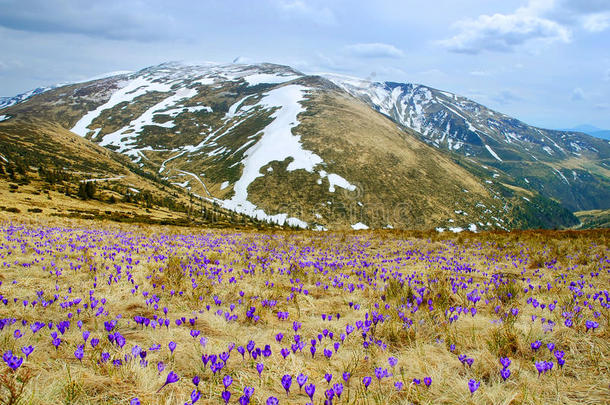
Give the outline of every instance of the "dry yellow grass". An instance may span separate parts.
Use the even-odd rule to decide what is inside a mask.
[[[341,380],[342,372],[349,371],[352,376],[337,404],[443,403],[452,404],[608,404],[610,377],[609,311],[604,293],[610,284],[608,256],[608,231],[572,232],[521,232],[448,235],[431,232],[268,233],[120,224],[51,218],[35,220],[0,212],[0,293],[8,302],[0,305],[0,319],[14,318],[16,322],[0,330],[0,351],[23,357],[21,348],[32,344],[34,351],[15,372],[2,361],[0,368],[6,377],[5,386],[30,373],[21,398],[23,404],[56,403],[86,404],[127,403],[136,396],[144,404],[181,404],[190,400],[193,375],[201,376],[199,403],[221,404],[222,376],[233,376],[231,403],[237,403],[246,385],[255,388],[251,403],[258,404],[275,395],[282,403],[309,403],[307,395],[297,387],[296,376],[303,372],[316,387],[314,403],[323,403],[324,391]],[[371,318],[375,311],[388,317],[366,333],[379,343],[363,347],[362,329],[352,332],[328,360],[321,351],[332,348],[348,325]],[[34,322],[57,323],[65,319],[71,322],[56,350],[47,325],[34,334],[29,326]],[[202,354],[221,354],[231,344],[235,344],[225,367],[216,375],[201,360]],[[237,349],[252,340],[262,349],[268,343],[273,354],[254,360],[247,352],[243,360]],[[293,320],[303,323],[297,333],[307,345],[284,359],[279,350],[294,343]],[[143,327],[133,322],[133,316],[171,318],[170,327]],[[127,340],[122,349],[108,341],[104,321],[117,320],[116,330]],[[74,355],[85,329],[101,341],[94,349],[87,343],[81,363]],[[147,366],[123,358],[137,345],[147,351]],[[445,310],[477,307],[477,315],[463,314],[450,323]],[[323,337],[313,360],[309,350],[310,342],[327,328],[335,337]],[[552,371],[538,376],[534,363],[541,360],[556,362]],[[503,382],[499,357],[511,358],[511,376]],[[547,343],[565,352],[565,367],[559,368]],[[557,299],[557,308],[551,312],[527,303],[529,297],[547,305]],[[157,392],[171,369],[182,379]],[[285,373],[294,377],[288,398],[280,382]],[[387,369],[392,376],[376,381],[375,367]],[[467,383],[471,378],[481,382],[480,388],[471,396]],[[573,312],[574,326],[564,326],[562,312]],[[585,319],[599,322],[597,330],[585,332]],[[470,368],[457,359],[460,353],[475,359]],[[419,289],[426,287],[419,309],[413,312]],[[83,307],[90,302],[90,291],[99,302],[95,309]],[[475,287],[480,291],[476,306],[468,298]],[[245,313],[254,306],[258,321],[250,320]],[[430,388],[412,381],[432,377]],[[374,379],[366,391],[361,382],[365,375]],[[529,345],[538,339],[544,344],[536,353]],[[577,315],[573,295],[582,290]],[[110,362],[99,362],[102,351],[111,354]],[[541,316],[556,323],[552,328],[540,322]],[[255,369],[258,362],[265,363],[261,378]],[[518,316],[500,316],[514,308],[519,310]],[[289,312],[288,320],[278,320],[277,312]],[[167,347],[170,341],[178,343],[173,355]],[[225,313],[238,315],[236,320],[226,321]],[[324,380],[325,373],[333,373],[331,385]],[[389,356],[398,359],[394,368],[388,364]],[[275,306],[263,306],[263,301],[277,300]],[[178,327],[174,321],[183,317],[188,321]],[[123,365],[114,366],[111,359],[123,359]],[[322,320],[322,314],[333,314],[332,321]],[[159,360],[166,365],[162,373],[157,370]],[[285,336],[280,344],[274,338],[281,332]],[[59,306],[82,298],[79,304]],[[397,381],[404,383],[401,390],[394,388]],[[43,307],[40,300],[56,301]],[[602,292],[595,300],[587,295]],[[14,338],[18,328],[24,337]],[[201,331],[195,339],[189,331]],[[96,317],[100,305],[105,312]],[[158,343],[160,350],[148,350]],[[198,339],[208,339],[204,347]]]

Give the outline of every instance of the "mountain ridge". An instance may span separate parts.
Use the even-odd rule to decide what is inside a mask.
[[[434,132],[426,120],[429,112],[418,103],[411,106],[416,115],[390,103],[375,103],[341,83],[323,76],[308,76],[288,66],[272,64],[189,65],[170,62],[126,74],[48,90],[0,111],[4,116],[36,116],[55,122],[87,139],[128,156],[134,163],[159,173],[172,182],[226,208],[276,222],[322,229],[333,227],[391,226],[478,229],[493,227],[564,226],[575,222],[563,210],[558,223],[545,216],[539,221],[524,212],[549,210],[557,204],[535,191],[500,164],[507,148],[498,146],[481,134],[469,135],[487,143],[475,143],[469,138],[443,139],[444,151],[430,137]],[[410,98],[428,99],[426,92],[442,92],[422,85],[384,84],[390,93],[411,92]],[[374,210],[390,211],[387,206],[399,205],[406,200],[403,213],[391,218],[375,218]],[[442,91],[443,102],[467,100]],[[584,150],[587,142],[575,137],[574,142]],[[333,204],[336,209],[323,211],[321,206]],[[506,116],[495,113],[498,119],[513,120]],[[284,145],[279,154],[272,146]],[[430,166],[430,160],[447,163]],[[471,186],[454,186],[468,180]],[[393,178],[405,179],[404,184],[394,182]],[[386,146],[386,151],[376,147],[378,142]],[[480,123],[468,123],[480,131]],[[372,161],[382,162],[373,168],[369,165]],[[473,153],[455,153],[463,148]],[[381,83],[371,87],[379,91]],[[410,150],[421,150],[415,156]]]

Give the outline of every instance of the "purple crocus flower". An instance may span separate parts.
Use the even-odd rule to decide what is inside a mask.
[[[227,375],[225,375],[223,379],[223,384],[225,388],[227,388],[232,384],[233,380],[231,376]]]
[[[388,360],[388,362],[391,367],[395,367],[397,363],[397,358],[393,357],[389,357]]]
[[[160,360],[157,364],[157,367],[159,374],[165,369],[165,366],[163,362],[161,361]]]
[[[170,351],[173,355],[173,353],[176,348],[176,343],[172,341],[170,341],[168,345]]]
[[[309,396],[311,401],[313,402],[313,397],[316,388],[314,384],[310,384],[306,386],[305,387],[305,391],[308,396]]]
[[[308,377],[301,373],[297,377],[297,382],[299,386],[300,391],[301,390],[304,384],[307,382],[308,378]]]
[[[510,370],[506,367],[507,368],[503,368],[500,372],[500,374],[504,381],[509,378],[510,374],[511,374]]]
[[[343,373],[342,377],[345,382],[348,383],[351,376],[351,374],[347,371]]]
[[[135,397],[130,400],[130,405],[140,405],[141,403],[139,399],[140,398]]]
[[[333,385],[333,389],[338,398],[340,398],[344,388],[342,383],[337,383]]]
[[[228,404],[229,400],[230,400],[231,394],[230,392],[225,390],[226,391],[223,391],[221,395],[226,404]]]
[[[594,321],[588,320],[585,322],[586,330],[587,332],[589,329],[593,329],[594,330],[599,327],[599,323]]]
[[[121,348],[123,348],[126,343],[126,340],[120,333],[116,332],[115,335],[115,343]]]
[[[327,397],[328,401],[328,403],[332,403],[332,400],[335,394],[334,390],[331,388],[325,391],[325,396]]]
[[[471,395],[479,388],[480,384],[480,382],[473,379],[470,379],[468,383],[468,387],[471,393]]]
[[[84,355],[84,347],[83,345],[79,345],[75,351],[74,354],[77,359],[82,362],[82,359]]]
[[[532,350],[536,351],[541,347],[542,343],[542,342],[538,340],[532,343],[531,342],[531,346]]]
[[[423,380],[423,381],[427,388],[428,387],[431,385],[432,381],[431,377],[425,377]]]
[[[330,373],[326,373],[324,377],[324,378],[329,384],[332,379],[333,375]]]
[[[259,375],[260,376],[264,368],[264,364],[262,363],[257,363],[256,368]]]
[[[23,358],[15,356],[11,356],[11,358],[7,361],[7,365],[13,370],[15,370],[21,366],[23,362]]]
[[[32,352],[33,352],[34,348],[34,347],[30,345],[25,347],[22,347],[21,352],[25,355],[27,359]]]
[[[57,337],[54,337],[52,340],[52,342],[53,346],[57,349],[58,347],[61,343],[61,339]]]
[[[372,380],[373,379],[369,376],[367,376],[363,377],[363,380],[362,380],[366,390],[367,389],[370,384]]]
[[[201,393],[196,389],[194,389],[191,394],[191,404],[195,404],[200,398],[201,397]]]
[[[177,382],[180,379],[177,374],[172,371],[171,370],[167,376],[166,381],[163,385],[157,392],[160,392],[166,385]]]
[[[281,383],[283,387],[286,391],[287,395],[289,394],[290,387],[292,383],[292,376],[287,374],[283,376],[281,380]]]
[[[9,360],[10,360],[13,355],[12,351],[10,350],[8,350],[4,352],[2,358],[7,364]]]
[[[94,348],[99,344],[100,340],[97,338],[93,338],[90,340],[90,344],[92,348]]]
[[[279,400],[275,397],[272,396],[268,398],[266,402],[266,405],[277,405],[279,404]]]
[[[394,384],[395,387],[397,391],[398,391],[402,390],[403,386],[403,383],[400,381],[396,381]]]

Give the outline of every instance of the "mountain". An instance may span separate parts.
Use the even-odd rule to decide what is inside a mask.
[[[8,108],[9,107],[22,102],[36,95],[41,94],[53,88],[59,86],[52,86],[50,87],[40,87],[24,93],[11,97],[0,97],[0,109]]]
[[[610,140],[610,130],[605,130],[588,124],[584,124],[568,129],[563,129],[563,131],[579,132],[583,133],[599,138]]]
[[[167,63],[134,72],[50,89],[1,110],[0,136],[5,125],[36,121],[67,129],[94,144],[128,157],[130,163],[219,207],[271,222],[321,229],[382,227],[463,229],[549,227],[571,226],[579,222],[566,207],[607,204],[608,182],[607,168],[608,144],[580,134],[535,129],[461,97],[418,85],[365,82],[331,76],[308,76],[289,67],[270,64],[194,65]],[[586,191],[581,199],[573,183],[589,187],[598,181],[599,191]],[[593,196],[593,202],[582,201]]]
[[[490,167],[501,176],[506,176],[508,182],[516,186],[535,190],[546,197],[560,201],[566,207],[573,211],[607,208],[610,203],[610,142],[577,132],[549,130],[530,126],[518,120],[494,111],[467,98],[421,85],[388,82],[380,83],[336,75],[325,76],[344,90],[400,124],[417,132],[422,140],[435,147],[453,152],[475,162],[486,171]]]

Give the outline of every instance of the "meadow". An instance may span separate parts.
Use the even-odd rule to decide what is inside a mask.
[[[307,404],[440,404],[610,404],[610,265],[607,231],[532,231],[465,233],[378,231],[352,232],[263,232],[117,224],[79,220],[30,221],[14,219],[0,225],[0,402],[7,404]]]

